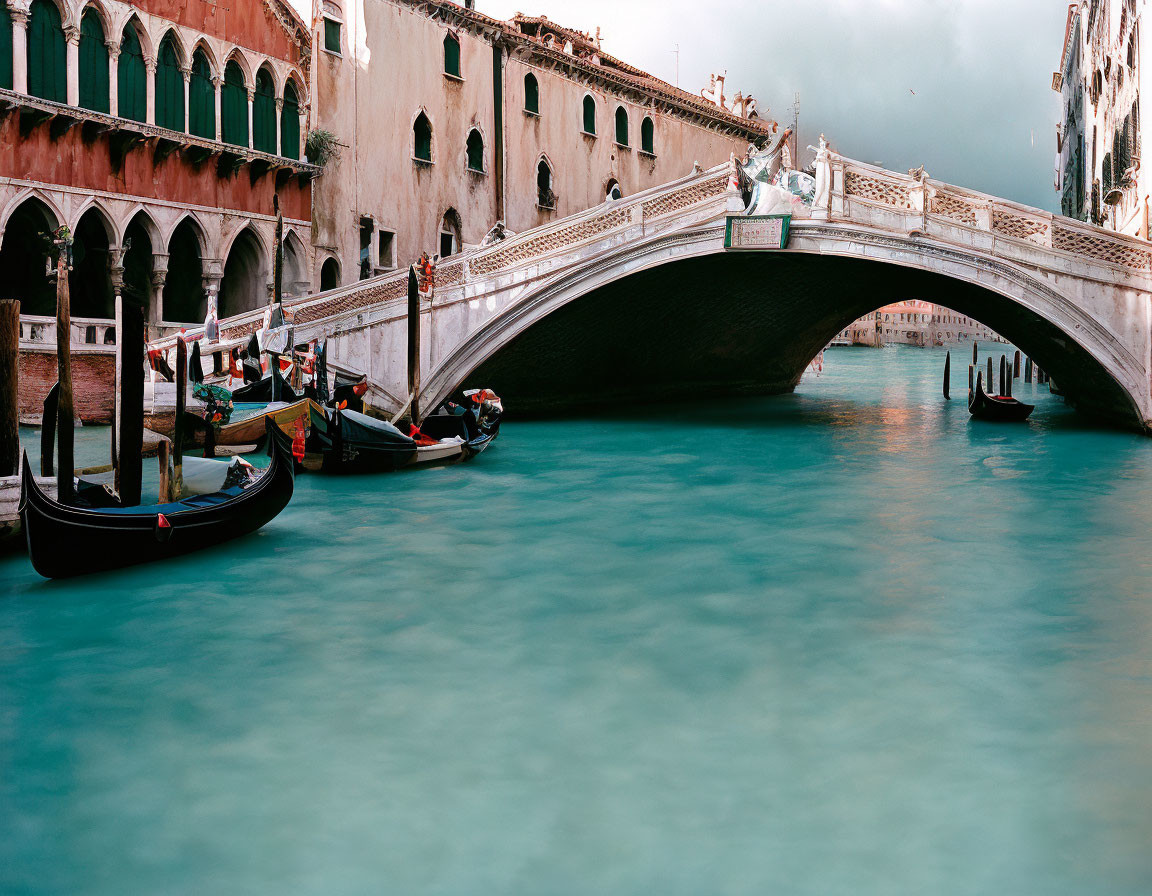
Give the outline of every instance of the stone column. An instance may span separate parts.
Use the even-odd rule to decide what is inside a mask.
[[[146,73],[146,123],[154,126],[156,122],[155,117],[155,77],[157,65],[155,58],[151,57],[145,57]]]
[[[27,94],[28,90],[27,81],[28,70],[27,63],[27,25],[29,14],[27,9],[15,7],[10,7],[9,11],[12,29],[13,90],[18,93]]]
[[[248,130],[248,148],[252,149],[253,143],[253,121],[254,89],[247,89],[247,96]]]
[[[151,332],[151,338],[156,338],[160,335],[163,316],[163,290],[166,280],[169,257],[169,254],[153,253],[153,269],[151,280],[153,289],[148,310],[148,322]]]
[[[183,84],[184,114],[184,133],[190,133],[190,90],[191,66],[181,69]]]
[[[75,27],[69,27],[65,29],[66,45],[66,90],[67,104],[71,106],[79,106],[79,61],[78,50],[80,35],[79,29]]]
[[[222,141],[222,106],[221,102],[222,84],[222,80],[218,77],[213,77],[212,81],[214,92],[215,124],[215,141]]]
[[[215,299],[218,316],[220,316],[219,303],[219,296],[222,277],[222,261],[205,259],[202,262],[204,271],[202,278],[202,285],[207,309]]]
[[[281,144],[282,124],[283,100],[282,96],[275,99],[276,115],[276,154],[281,157],[283,153]]]
[[[106,47],[108,51],[109,67],[109,108],[111,116],[118,116],[118,59],[120,52],[119,43],[112,40],[106,40]]]

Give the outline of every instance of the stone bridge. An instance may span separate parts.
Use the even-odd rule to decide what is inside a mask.
[[[818,159],[816,197],[803,200],[769,184],[754,160],[742,176],[733,162],[454,257],[436,269],[434,295],[421,303],[421,409],[429,410],[460,387],[487,385],[501,394],[513,412],[540,412],[608,402],[791,391],[814,355],[852,320],[889,302],[916,298],[940,303],[996,329],[1047,369],[1077,408],[1126,426],[1152,429],[1152,392],[1150,388],[1152,244],[921,176],[899,174],[822,151]],[[335,365],[369,374],[372,404],[382,411],[399,411],[408,400],[406,272],[401,271],[293,303],[298,341],[326,335]],[[245,339],[258,320],[253,313],[222,322],[222,339]],[[791,216],[781,248],[781,219],[760,215],[766,210]]]

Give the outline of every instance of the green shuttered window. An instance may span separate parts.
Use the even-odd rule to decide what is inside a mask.
[[[13,85],[12,54],[12,30],[10,13],[5,3],[0,3],[0,88],[11,89]]]
[[[583,131],[588,134],[595,135],[596,131],[596,111],[595,102],[591,96],[585,96],[583,102]]]
[[[460,44],[457,38],[451,34],[447,34],[444,40],[444,72],[449,75],[456,77],[461,77],[460,52]]]
[[[332,19],[324,18],[324,46],[325,50],[337,54],[341,54],[341,23]]]
[[[530,73],[525,76],[524,82],[525,96],[525,111],[535,114],[539,114],[539,87],[537,79],[533,74]]]
[[[299,159],[300,151],[299,97],[292,81],[288,81],[285,86],[283,105],[281,115],[281,155],[291,159]]]
[[[215,94],[209,63],[203,51],[197,50],[193,57],[192,69],[189,87],[189,132],[194,135],[210,139],[216,139]]]
[[[103,28],[98,14],[90,8],[84,14],[82,19],[79,46],[79,102],[81,107],[100,112],[107,113],[110,108],[109,75],[108,56]]]
[[[257,73],[253,106],[253,149],[272,154],[276,154],[276,123],[275,92],[271,74],[264,68]]]
[[[155,79],[155,103],[156,125],[178,131],[184,131],[184,95],[183,78],[173,36],[169,34],[162,41],[158,58]]]
[[[615,115],[615,130],[616,134],[615,139],[616,143],[622,146],[629,146],[629,124],[626,110],[622,106],[617,108]]]
[[[28,85],[29,94],[48,100],[63,103],[67,101],[66,44],[57,7],[49,0],[34,0],[31,6],[27,37]]]
[[[138,35],[132,26],[128,25],[123,32],[120,53],[118,60],[118,113],[120,117],[140,122],[146,122],[146,73],[142,50]]]
[[[224,142],[239,146],[248,146],[248,119],[247,94],[242,71],[237,63],[233,61],[227,64],[221,100],[222,138]]]
[[[432,162],[432,132],[430,123],[424,113],[420,113],[414,125],[414,159],[427,162]]]
[[[470,170],[478,172],[483,172],[484,168],[483,161],[483,156],[484,148],[482,136],[478,130],[474,129],[469,132],[466,145],[467,165]]]
[[[642,122],[641,135],[641,147],[643,152],[650,154],[654,154],[654,125],[651,118],[645,117]]]

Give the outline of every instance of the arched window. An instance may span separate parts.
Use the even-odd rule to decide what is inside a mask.
[[[652,119],[646,116],[642,121],[641,134],[641,148],[643,152],[650,154],[654,154],[654,125]]]
[[[323,264],[321,270],[321,276],[320,289],[324,291],[337,288],[340,284],[340,271],[338,261],[334,258],[328,258]]]
[[[276,154],[276,123],[275,90],[271,73],[264,67],[257,72],[253,105],[253,127],[252,144],[254,149],[271,154]]]
[[[216,139],[215,89],[212,81],[211,69],[206,55],[202,49],[197,49],[193,55],[189,88],[189,132],[194,135],[210,139]]]
[[[300,122],[299,101],[297,91],[292,80],[288,80],[285,85],[281,118],[281,156],[292,159],[299,159],[300,151]]]
[[[538,164],[537,178],[538,194],[538,205],[544,209],[554,209],[556,197],[553,191],[553,175],[547,160],[541,158]]]
[[[590,95],[586,95],[583,100],[583,132],[592,135],[596,135],[596,107],[594,99]]]
[[[430,122],[422,111],[418,116],[413,126],[414,144],[414,159],[425,162],[432,162],[432,130]]]
[[[247,92],[242,69],[236,61],[232,59],[226,66],[221,98],[221,121],[223,142],[238,146],[248,146],[248,125]]]
[[[57,102],[67,102],[66,43],[62,29],[60,13],[54,3],[49,0],[32,0],[27,36],[28,91],[30,95]]]
[[[155,79],[155,118],[157,126],[179,131],[183,131],[185,126],[183,79],[174,36],[170,31],[161,42],[157,60]]]
[[[118,113],[120,117],[140,122],[146,122],[146,71],[139,37],[131,22],[123,31],[118,62]]]
[[[0,3],[0,88],[11,89],[13,85],[12,50],[12,34],[11,17],[6,3]]]
[[[484,148],[483,139],[480,133],[477,129],[472,129],[469,133],[467,140],[467,165],[469,170],[477,172],[484,172]]]
[[[615,112],[615,137],[616,143],[622,146],[629,146],[628,119],[627,111],[620,105]]]
[[[100,112],[107,113],[110,108],[110,93],[108,56],[103,26],[97,12],[89,7],[82,16],[78,52],[79,70],[78,74],[79,86],[79,103],[81,107]]]
[[[444,73],[458,78],[461,77],[461,67],[460,63],[461,57],[459,40],[452,33],[448,33],[445,37],[443,42],[444,52]]]
[[[525,111],[539,116],[539,87],[537,79],[532,73],[525,74],[524,83],[525,103],[524,107]]]
[[[618,182],[615,178],[610,178],[606,187],[606,201],[610,200],[614,201],[623,198],[623,193]]]

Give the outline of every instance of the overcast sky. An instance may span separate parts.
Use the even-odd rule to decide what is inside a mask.
[[[1059,65],[1067,3],[1056,0],[738,0],[712,4],[682,0],[477,0],[477,10],[503,20],[522,10],[592,34],[600,26],[603,50],[669,81],[676,81],[674,47],[680,47],[679,84],[695,92],[707,85],[709,72],[727,70],[726,95],[751,91],[776,120],[791,122],[793,94],[800,92],[801,146],[813,143],[821,130],[842,154],[900,171],[924,164],[932,177],[1058,212],[1059,202],[1052,185],[1059,98],[1050,88],[1052,73]]]

